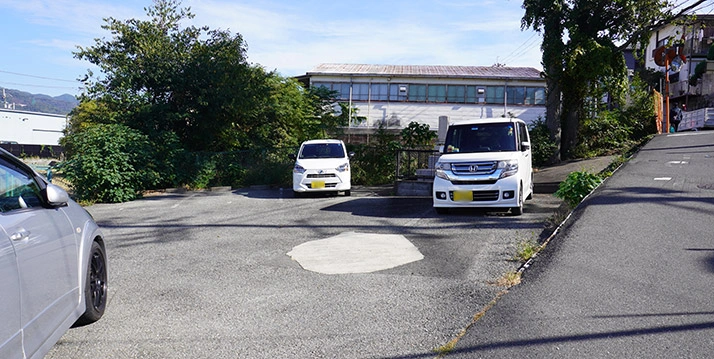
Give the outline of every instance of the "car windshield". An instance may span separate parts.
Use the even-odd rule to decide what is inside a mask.
[[[342,145],[338,143],[322,143],[318,144],[308,144],[304,145],[300,154],[299,158],[304,159],[327,158],[344,158],[345,156],[344,150]]]
[[[490,123],[487,124],[453,125],[449,127],[444,148],[444,153],[464,153],[485,152],[516,151],[516,142],[513,123]]]

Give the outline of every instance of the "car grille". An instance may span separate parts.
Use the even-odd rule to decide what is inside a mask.
[[[498,181],[496,180],[452,180],[451,183],[455,185],[490,185],[494,184]]]
[[[332,173],[326,173],[322,174],[309,174],[308,173],[307,178],[313,179],[318,178],[332,178],[336,177],[336,174]]]
[[[497,161],[483,161],[481,162],[459,163],[453,163],[451,166],[452,172],[457,175],[488,175],[492,174],[496,171],[498,163]]]
[[[499,194],[500,194],[498,190],[492,190],[490,191],[472,191],[473,199],[473,201],[497,201],[499,198]],[[454,199],[453,191],[450,191],[449,194],[451,200],[453,201]]]

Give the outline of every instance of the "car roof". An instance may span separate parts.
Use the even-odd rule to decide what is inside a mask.
[[[510,118],[496,117],[494,118],[475,119],[465,120],[460,120],[450,123],[450,125],[466,125],[475,124],[496,123],[512,123],[519,122],[524,123],[526,122],[518,118]]]
[[[303,145],[312,144],[342,144],[342,142],[341,140],[333,139],[318,139],[316,140],[310,140],[303,142]]]

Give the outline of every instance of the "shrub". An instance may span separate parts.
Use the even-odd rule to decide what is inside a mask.
[[[590,173],[586,171],[579,171],[577,172],[571,172],[566,179],[566,180],[560,183],[559,188],[554,194],[557,197],[563,199],[566,203],[572,207],[576,206],[603,181],[598,175]]]
[[[539,118],[539,119],[530,124],[529,132],[531,140],[532,147],[533,165],[536,167],[540,167],[549,164],[551,156],[558,151],[558,147],[554,140],[551,140],[548,128],[545,122]]]
[[[79,200],[93,202],[121,202],[133,200],[140,194],[141,190],[154,185],[158,182],[159,174],[147,167],[153,151],[147,136],[126,126],[117,124],[100,124],[89,127],[84,131],[69,135],[65,140],[68,150],[68,158],[64,167],[64,173],[71,182],[75,197]]]
[[[630,138],[632,130],[628,120],[619,109],[602,111],[596,118],[585,119],[581,125],[579,137],[580,139],[573,153],[576,158],[587,158],[605,155],[611,155],[631,146],[632,142]]]

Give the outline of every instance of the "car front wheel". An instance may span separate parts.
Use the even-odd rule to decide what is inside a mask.
[[[87,271],[87,275],[84,292],[85,300],[85,313],[74,323],[73,327],[83,326],[97,321],[101,318],[106,308],[107,294],[107,264],[104,246],[95,240],[92,244]]]
[[[522,215],[523,211],[523,200],[524,202],[523,195],[523,190],[522,186],[519,186],[518,196],[517,200],[518,206],[516,207],[512,207],[510,212],[514,215]]]

